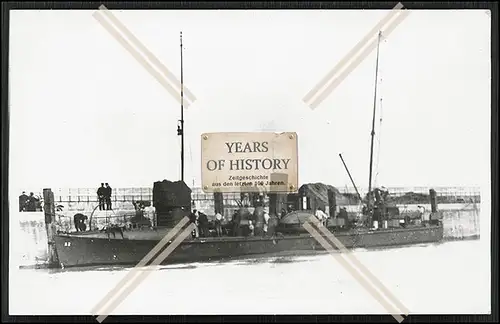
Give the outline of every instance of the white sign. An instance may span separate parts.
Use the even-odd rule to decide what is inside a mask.
[[[280,133],[268,132],[252,132],[248,133],[210,133],[202,134],[202,187],[205,192],[295,192],[298,186],[298,161],[297,134],[293,132]]]

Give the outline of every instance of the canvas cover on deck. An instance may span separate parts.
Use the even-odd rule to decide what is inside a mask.
[[[321,183],[312,183],[310,184],[306,184],[302,185],[299,189],[299,194],[301,197],[305,197],[309,198],[309,209],[314,210],[317,208],[324,208],[329,205],[328,195],[328,191],[332,191],[337,199],[341,195],[338,189],[332,186]]]
[[[336,195],[340,195],[340,193],[338,189],[333,186],[324,184],[322,183],[313,183],[309,184],[305,184],[303,185],[299,188],[299,192],[302,196],[315,197],[321,201],[327,203],[328,203],[328,190],[329,190],[333,191]]]
[[[280,224],[287,225],[301,225],[305,223],[311,216],[315,216],[310,212],[304,211],[294,211],[290,213],[289,213],[283,217],[280,221]]]

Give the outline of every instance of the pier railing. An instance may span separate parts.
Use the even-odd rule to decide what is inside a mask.
[[[53,189],[56,202],[98,202],[97,189],[91,188],[77,188],[73,189]],[[141,201],[152,201],[153,196],[152,193],[152,188],[117,188],[112,191],[111,201],[114,202]]]
[[[440,204],[475,203],[481,203],[481,191],[479,187],[388,187],[386,188],[389,192],[389,195],[394,202],[398,204],[424,204],[429,202],[429,191],[431,188],[435,190],[437,195],[437,203]],[[350,187],[338,187],[339,192],[350,202],[347,204],[354,204],[358,202],[358,200],[355,189]],[[360,194],[364,197],[368,190],[361,190]]]
[[[98,203],[96,188],[70,188],[68,189],[53,189],[55,202],[57,204],[73,206],[81,205],[96,206]],[[474,203],[481,203],[480,187],[433,187],[436,191],[439,204]],[[429,191],[430,187],[388,187],[389,194],[395,203],[403,205],[410,204],[424,204],[429,202]],[[114,188],[111,199],[113,206],[125,205],[129,208],[133,208],[132,202],[137,201],[145,201],[152,202],[153,198],[153,188],[142,187],[144,188]],[[201,188],[192,188],[193,207],[202,208],[211,208],[214,199],[212,194],[204,193]],[[338,205],[357,205],[359,201],[355,192],[354,188],[346,187],[337,187],[339,194],[337,198]],[[240,193],[223,193],[224,206],[228,208],[237,208],[240,197]],[[363,198],[367,190],[361,190]],[[41,192],[37,194],[41,196]]]

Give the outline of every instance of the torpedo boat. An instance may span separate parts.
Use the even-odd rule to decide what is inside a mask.
[[[378,188],[372,189],[373,140],[376,103],[374,103],[370,158],[370,178],[367,196],[363,199],[356,188],[360,210],[349,212],[337,203],[339,193],[336,188],[322,183],[305,184],[295,193],[279,193],[259,194],[253,199],[248,198],[255,193],[242,193],[237,210],[226,210],[222,193],[214,193],[214,213],[224,216],[219,228],[213,218],[202,222],[203,214],[193,209],[192,191],[184,181],[184,125],[182,101],[182,41],[181,37],[181,119],[177,131],[182,140],[181,151],[181,181],[170,181],[166,180],[155,182],[153,188],[153,203],[156,213],[155,222],[145,218],[138,206],[132,221],[127,224],[109,224],[102,228],[92,228],[93,220],[90,214],[89,230],[74,232],[57,232],[53,241],[59,265],[63,267],[98,265],[136,265],[143,260],[144,265],[151,262],[159,264],[200,262],[250,257],[255,258],[279,255],[300,255],[314,253],[326,253],[325,249],[304,225],[316,219],[319,210],[328,217],[316,222],[333,234],[342,245],[333,245],[333,249],[378,248],[441,242],[443,238],[442,215],[438,209],[435,190],[431,189],[428,194],[432,210],[418,213],[415,218],[401,213],[398,207],[390,204],[389,193]],[[379,46],[377,46],[377,57],[376,80],[378,71]],[[352,182],[356,187],[341,155],[340,156]],[[270,217],[262,221],[265,213]],[[324,237],[326,232],[319,231]],[[190,225],[194,230],[186,229]]]

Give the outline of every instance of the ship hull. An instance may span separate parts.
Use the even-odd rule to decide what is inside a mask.
[[[189,238],[182,242],[161,264],[185,263],[198,262],[248,257],[261,257],[284,254],[289,255],[299,255],[325,252],[324,248],[309,233],[303,234],[268,237],[229,237],[193,239]],[[108,238],[106,234],[98,233],[72,234],[61,234],[54,236],[59,262],[64,267],[99,265],[135,265],[145,257],[160,241],[168,232],[167,228],[165,231],[135,232],[137,233],[124,232],[124,238],[112,236]],[[380,230],[361,233],[348,232],[334,233],[335,237],[347,248],[376,248],[416,244],[439,242],[443,239],[443,226],[431,226],[421,228]]]

